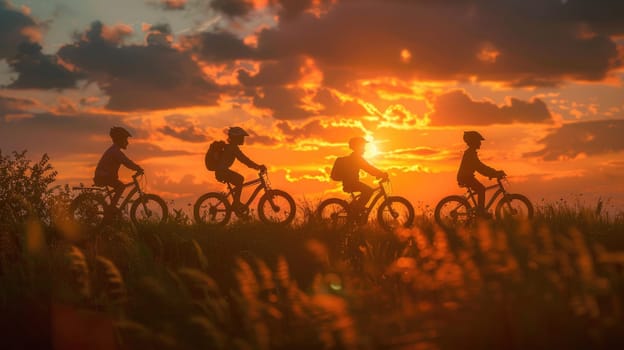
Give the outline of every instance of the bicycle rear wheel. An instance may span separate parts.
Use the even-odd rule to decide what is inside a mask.
[[[266,224],[271,224],[288,225],[294,220],[296,212],[296,206],[293,198],[287,193],[280,190],[269,190],[259,199],[258,206],[258,213],[260,220]]]
[[[323,224],[334,230],[340,230],[347,226],[349,218],[349,206],[346,201],[338,198],[330,198],[321,202],[316,213],[317,217],[321,222]]]
[[[518,220],[525,220],[533,218],[534,209],[529,199],[523,195],[517,194],[509,194],[500,200],[496,207],[495,213],[498,220],[512,218]]]
[[[211,192],[203,195],[198,198],[194,205],[194,216],[196,223],[215,226],[224,225],[229,222],[232,212],[231,205],[225,196],[220,193],[215,192]]]
[[[89,192],[85,192],[80,194],[71,201],[69,209],[71,215],[74,221],[84,228],[96,228],[103,224],[105,209],[107,205],[103,197],[97,194]]]
[[[163,199],[156,195],[152,194],[145,194],[133,202],[130,212],[131,221],[136,225],[141,224],[161,224],[167,221],[168,215],[168,211],[167,206]]]
[[[381,204],[377,211],[378,217],[378,221],[381,227],[388,231],[392,231],[393,229],[402,227],[405,228],[410,227],[413,223],[415,215],[414,209],[411,203],[405,198],[397,196],[390,196]]]
[[[454,195],[443,198],[437,205],[434,212],[435,220],[439,226],[445,229],[449,229],[467,224],[471,220],[472,208],[466,199],[461,196]]]

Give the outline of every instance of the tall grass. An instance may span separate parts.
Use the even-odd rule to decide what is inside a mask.
[[[532,222],[485,222],[446,232],[434,225],[428,217],[420,217],[415,227],[388,234],[368,225],[348,233],[351,238],[347,247],[341,246],[346,232],[332,231],[308,217],[293,228],[267,227],[251,220],[219,229],[193,225],[182,219],[163,225],[134,227],[127,223],[78,236],[74,228],[60,219],[45,225],[35,220],[0,229],[0,302],[2,313],[3,348],[21,348],[52,344],[60,348],[183,349],[465,349],[502,348],[615,348],[624,345],[623,309],[624,289],[624,219],[594,209],[572,208],[557,203],[542,206]]]

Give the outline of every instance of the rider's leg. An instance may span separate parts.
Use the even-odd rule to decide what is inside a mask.
[[[112,187],[113,187],[113,196],[111,202],[111,207],[115,208],[116,207],[118,202],[122,195],[126,186],[118,179],[116,179],[107,184]]]
[[[368,202],[373,192],[373,189],[365,183],[359,181],[349,185],[350,192],[360,192],[360,196],[353,204],[355,209],[359,210],[363,210]]]
[[[242,206],[242,204],[240,200],[241,196],[242,189],[242,185],[244,181],[244,177],[238,173],[233,171],[229,169],[225,169],[216,173],[217,180],[229,183],[233,185],[232,193],[233,197],[233,205],[235,209]]]
[[[484,185],[480,183],[477,179],[473,177],[464,181],[467,186],[477,194],[477,212],[480,214],[485,214],[485,194],[486,190]]]

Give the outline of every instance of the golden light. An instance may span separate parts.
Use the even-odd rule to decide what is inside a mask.
[[[374,140],[371,138],[367,138],[368,144],[367,142],[365,151],[364,155],[364,158],[367,159],[375,158],[376,156],[380,154],[379,150],[376,145]]]
[[[406,49],[402,49],[400,55],[401,60],[403,63],[407,63],[411,61],[412,55],[410,51]]]

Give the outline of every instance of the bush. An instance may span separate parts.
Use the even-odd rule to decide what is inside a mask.
[[[57,173],[49,162],[48,154],[44,154],[39,161],[33,163],[26,156],[26,151],[19,152],[15,151],[8,155],[3,154],[0,149],[0,204],[0,225],[10,225],[21,224],[29,217],[36,217],[44,222],[50,223],[50,210],[58,199],[54,194],[54,190],[59,187],[50,185],[55,181]]]

